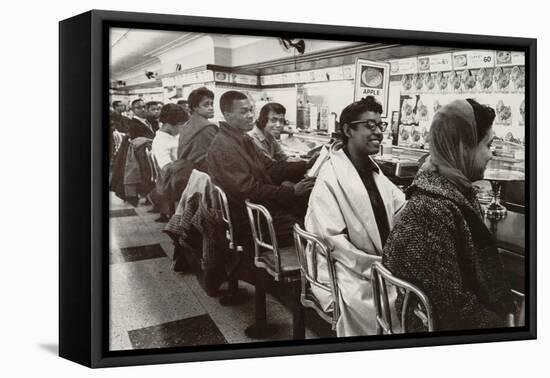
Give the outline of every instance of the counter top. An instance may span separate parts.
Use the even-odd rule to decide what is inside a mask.
[[[499,247],[523,256],[525,255],[525,215],[516,212],[508,211],[507,216],[499,221],[496,221],[485,219],[485,223],[487,226],[496,237],[498,247]]]

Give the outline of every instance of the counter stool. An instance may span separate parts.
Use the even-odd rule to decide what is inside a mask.
[[[226,225],[226,238],[229,244],[229,250],[237,254],[237,258],[243,254],[243,247],[239,245],[235,245],[234,238],[234,232],[229,209],[227,197],[224,191],[219,186],[214,185],[215,190],[219,204],[219,207],[221,211],[223,220]],[[235,276],[235,272],[230,272],[228,275],[228,291],[220,298],[219,303],[224,306],[230,306],[243,304],[248,301],[247,291],[239,288],[238,278]]]
[[[377,260],[372,266],[372,275],[371,279],[373,290],[376,313],[376,326],[378,335],[385,334],[395,334],[392,324],[392,307],[389,302],[387,287],[387,283],[393,284],[400,293],[404,294],[401,322],[402,332],[407,333],[407,311],[410,304],[410,295],[413,294],[419,302],[417,306],[413,311],[416,316],[421,320],[429,332],[434,331],[432,309],[431,302],[425,293],[418,287],[406,281],[396,277]]]
[[[247,200],[245,202],[253,236],[255,257],[253,262],[257,268],[265,270],[274,280],[292,286],[292,297],[293,339],[305,339],[304,309],[300,302],[300,291],[301,287],[300,272],[300,266],[296,252],[293,246],[283,248],[279,247],[271,214],[264,206],[252,203]],[[257,273],[258,278],[255,283],[255,323],[245,330],[245,334],[250,338],[263,339],[270,337],[277,331],[277,326],[267,324],[266,309],[266,296],[265,287]],[[267,234],[262,230],[267,227]]]
[[[293,230],[295,245],[299,258],[301,278],[301,293],[300,298],[302,306],[314,309],[321,318],[330,324],[333,331],[336,330],[336,325],[340,315],[339,298],[334,262],[331,256],[329,247],[320,239],[314,234],[304,230],[297,224],[295,224]],[[312,291],[312,287],[323,291],[330,295],[331,301],[331,306],[325,311]],[[324,261],[327,267],[329,278],[328,283],[322,282],[318,280],[318,265],[319,261]]]

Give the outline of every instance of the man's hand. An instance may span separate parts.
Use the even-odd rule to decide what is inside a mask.
[[[310,191],[311,191],[315,183],[315,178],[313,177],[308,177],[303,179],[299,182],[294,185],[294,192],[296,196],[300,196],[304,195]]]

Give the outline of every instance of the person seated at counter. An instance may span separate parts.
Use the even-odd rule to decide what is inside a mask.
[[[189,121],[180,128],[178,155],[178,160],[188,160],[194,163],[195,168],[207,173],[206,154],[218,130],[218,126],[210,121],[214,116],[214,93],[205,87],[201,87],[192,91],[188,98],[188,103],[190,108],[191,114]]]
[[[188,100],[184,100],[182,99],[177,101],[177,105],[178,105],[182,106],[189,115],[191,114],[191,110],[190,109]]]
[[[336,142],[331,146],[328,159],[324,161],[311,194],[305,220],[306,229],[322,238],[329,246],[335,263],[337,282],[339,289],[341,312],[336,329],[338,337],[375,334],[376,330],[375,310],[370,279],[371,265],[376,261],[380,261],[384,244],[393,225],[395,215],[405,202],[405,194],[385,176],[370,156],[378,154],[386,125],[380,121],[382,106],[371,96],[347,106],[341,113],[340,122],[342,126],[342,142]],[[312,289],[324,308],[328,309],[332,302],[324,291]],[[328,282],[328,272],[326,263],[319,261],[319,280]]]
[[[253,139],[256,144],[264,153],[268,157],[276,161],[286,161],[288,157],[281,147],[278,141],[281,135],[281,131],[285,124],[286,107],[278,103],[272,102],[266,104],[261,108],[258,119],[254,128],[250,131],[248,133]]]
[[[177,185],[177,183],[186,182],[194,166],[191,162],[177,160],[178,141],[179,137],[178,133],[181,127],[188,119],[188,115],[181,106],[173,104],[167,104],[162,107],[159,116],[160,121],[162,125],[154,137],[151,148],[160,169],[160,179],[157,183],[155,191],[150,196],[153,203],[160,212],[162,216],[156,221],[168,221],[168,201],[171,197],[167,195],[167,188],[173,189],[180,188],[176,192],[174,198],[179,198],[178,196],[183,190],[184,185]]]
[[[220,123],[220,128],[208,151],[207,160],[209,173],[214,183],[220,186],[227,194],[234,228],[236,232],[237,243],[250,246],[252,242],[249,222],[245,206],[245,200],[266,206],[273,216],[276,230],[285,240],[279,240],[280,245],[292,243],[292,227],[297,222],[301,223],[299,214],[292,214],[293,204],[310,191],[315,179],[308,178],[291,185],[277,185],[276,182],[293,181],[298,177],[303,177],[311,164],[305,161],[289,162],[276,162],[266,156],[255,144],[251,137],[245,133],[254,128],[254,109],[246,95],[237,91],[228,91],[220,97],[220,107],[226,121]]]
[[[162,103],[157,101],[151,101],[146,103],[146,118],[149,122],[151,125],[154,132],[155,132],[160,129],[159,128],[159,122],[160,112],[162,107]]]
[[[441,108],[434,116],[430,130],[430,157],[420,169],[411,186],[407,190],[408,201],[389,237],[383,252],[383,263],[395,275],[416,285],[427,294],[432,303],[435,331],[501,327],[507,325],[507,314],[514,310],[510,289],[503,275],[503,270],[494,238],[485,225],[473,182],[483,179],[486,167],[492,156],[490,148],[494,135],[492,124],[495,118],[494,110],[471,99],[454,101]],[[411,313],[407,315],[411,326],[419,320]],[[398,298],[397,308],[400,313],[402,298]]]
[[[110,118],[111,130],[115,130],[121,133],[128,133],[128,124],[131,119],[122,114],[124,113],[125,107],[122,101],[113,101],[112,105],[112,109],[113,109],[110,113]]]
[[[147,115],[146,107],[145,102],[141,99],[135,99],[131,104],[133,114],[133,118],[128,122],[128,134],[130,139],[141,137],[152,139],[154,138],[155,134],[153,127],[150,122],[146,119]]]

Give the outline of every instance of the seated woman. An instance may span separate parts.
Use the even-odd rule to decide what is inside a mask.
[[[167,104],[162,107],[159,119],[162,125],[156,133],[152,143],[152,150],[161,171],[160,178],[155,191],[151,196],[153,202],[161,212],[161,217],[158,221],[166,221],[168,213],[167,192],[168,189],[172,190],[172,199],[175,199],[182,190],[185,185],[177,183],[183,182],[186,183],[191,171],[193,168],[193,164],[189,162],[177,161],[178,139],[178,133],[179,129],[188,119],[188,115],[181,106],[174,104]]]
[[[196,168],[207,173],[206,154],[218,130],[218,126],[208,120],[214,117],[214,93],[205,87],[201,87],[192,91],[189,95],[188,99],[188,103],[191,114],[189,121],[180,128],[178,155],[178,160],[187,160],[193,162]]]
[[[273,160],[278,161],[286,161],[288,157],[281,147],[277,140],[280,136],[282,128],[284,127],[285,121],[286,108],[282,105],[278,103],[272,102],[264,105],[261,109],[255,127],[247,133],[252,137],[255,143],[264,154]]]
[[[506,326],[506,314],[514,311],[509,287],[503,276],[503,270],[493,236],[484,224],[482,210],[478,202],[472,182],[483,179],[486,167],[492,156],[490,148],[494,135],[492,125],[495,115],[494,110],[469,99],[453,101],[439,110],[434,116],[430,131],[430,148],[431,156],[422,167],[411,186],[407,191],[408,201],[387,241],[383,255],[383,263],[395,275],[416,285],[425,292],[432,302],[435,330],[460,330]],[[412,326],[415,320],[412,314],[408,314]],[[400,312],[400,300],[397,305]]]
[[[336,331],[338,336],[353,336],[374,334],[376,329],[375,313],[370,276],[371,265],[376,261],[380,261],[384,243],[393,225],[394,214],[400,209],[406,199],[403,192],[386,177],[369,155],[378,154],[386,124],[379,122],[383,107],[370,96],[346,107],[342,112],[340,119],[342,130],[343,143],[337,142],[331,148],[328,159],[322,165],[310,198],[305,221],[306,229],[320,236],[332,250],[340,296],[341,312]],[[331,300],[321,290],[312,290],[326,310],[331,304]],[[319,280],[328,282],[328,273],[326,263],[319,262]]]

